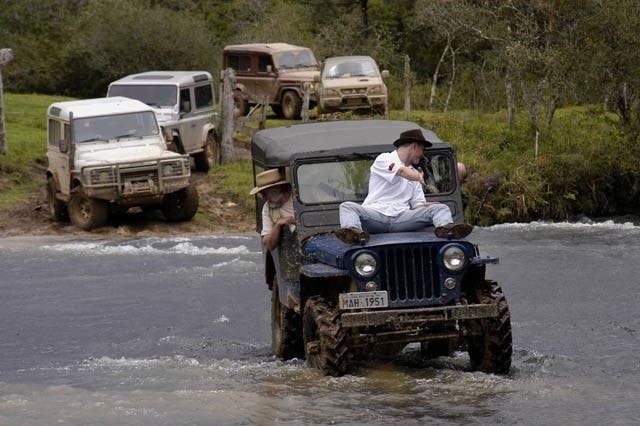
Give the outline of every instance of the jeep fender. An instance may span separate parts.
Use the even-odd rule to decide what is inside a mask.
[[[286,86],[281,88],[278,94],[278,98],[277,102],[280,103],[282,100],[284,93],[288,91],[292,91],[295,92],[300,99],[303,99],[303,92],[300,86]]]
[[[235,86],[235,91],[239,91],[242,95],[243,98],[248,100],[248,96],[245,91],[245,85],[242,83],[236,83]]]
[[[203,126],[201,137],[201,149],[200,151],[204,150],[206,145],[207,139],[209,133],[212,132],[214,133],[214,139],[215,137],[215,125],[214,125],[210,123]]]

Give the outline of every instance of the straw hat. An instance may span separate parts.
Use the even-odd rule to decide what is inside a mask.
[[[256,175],[256,186],[250,191],[249,195],[254,195],[263,190],[273,186],[289,183],[284,180],[277,169],[271,169],[262,172]]]

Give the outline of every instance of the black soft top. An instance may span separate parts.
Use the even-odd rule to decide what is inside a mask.
[[[256,133],[253,137],[251,147],[253,160],[267,167],[277,167],[287,165],[295,158],[306,157],[321,157],[329,155],[343,155],[376,152],[388,152],[394,150],[393,143],[403,131],[418,128],[422,130],[426,139],[432,143],[434,147],[441,145],[450,146],[441,140],[434,132],[407,121],[381,120],[348,120],[343,121],[334,121],[303,123],[262,130]]]

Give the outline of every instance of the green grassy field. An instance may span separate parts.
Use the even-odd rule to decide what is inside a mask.
[[[471,177],[465,189],[471,199],[466,219],[474,220],[481,205],[478,223],[483,224],[540,219],[564,219],[577,214],[603,216],[637,211],[640,200],[638,194],[640,167],[637,162],[638,146],[636,140],[623,132],[615,115],[593,107],[575,107],[558,110],[551,128],[542,130],[538,137],[527,114],[518,113],[515,128],[508,128],[505,112],[486,114],[475,111],[455,111],[444,113],[414,111],[408,119],[433,130],[443,139],[452,143],[457,149],[458,158],[467,164]],[[49,104],[69,98],[37,95],[18,95],[9,93],[4,95],[7,143],[7,154],[0,156],[0,210],[9,211],[44,187],[46,163],[46,111]],[[248,161],[239,161],[219,166],[210,172],[206,180],[212,192],[221,192],[251,208],[254,202],[247,194],[252,185],[251,167]],[[500,186],[487,194],[487,184],[491,179],[500,181]],[[267,127],[275,127],[292,122],[268,119]],[[401,111],[391,111],[389,119],[405,119]]]

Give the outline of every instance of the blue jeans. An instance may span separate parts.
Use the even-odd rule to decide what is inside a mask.
[[[448,206],[444,204],[434,204],[427,206],[404,211],[396,216],[387,216],[373,209],[364,207],[357,203],[348,201],[341,204],[339,210],[341,227],[346,228],[357,228],[372,233],[399,232],[405,232],[418,230],[432,225],[438,227],[453,222],[451,212]]]

